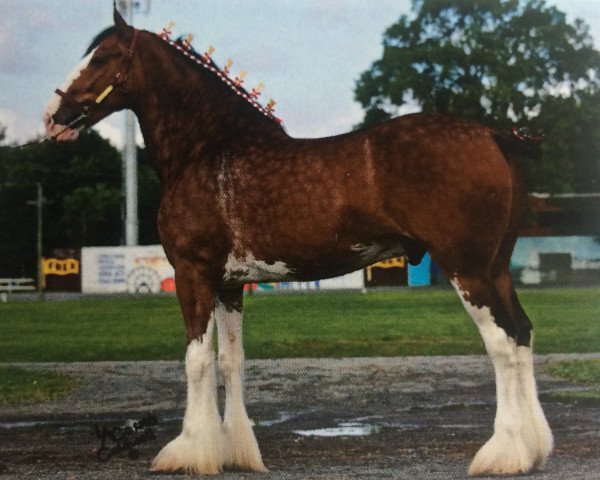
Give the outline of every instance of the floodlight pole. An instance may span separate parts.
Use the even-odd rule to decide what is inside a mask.
[[[134,246],[138,244],[139,235],[138,210],[138,189],[137,166],[137,155],[135,137],[135,118],[133,112],[127,110],[125,121],[125,144],[123,152],[123,161],[125,196],[125,244],[128,246]]]
[[[137,153],[136,136],[136,125],[134,113],[128,110],[126,113],[125,124],[125,141],[122,160],[125,207],[124,229],[125,233],[125,245],[130,246],[138,246],[139,236],[138,203]],[[140,6],[140,2],[132,0],[119,0],[118,5],[121,12],[129,25],[133,25],[133,10]],[[150,6],[150,0],[147,0],[145,13],[148,13]]]

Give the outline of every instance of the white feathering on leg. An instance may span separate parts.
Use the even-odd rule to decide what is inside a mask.
[[[217,474],[222,471],[224,452],[222,427],[216,399],[216,376],[212,336],[214,321],[211,317],[206,334],[199,340],[193,340],[188,346],[186,356],[186,370],[188,394],[186,410],[181,434],[162,449],[154,460],[151,467],[152,471],[168,472],[181,471],[197,474]]]
[[[519,375],[520,379],[523,409],[532,421],[533,425],[532,432],[536,436],[535,440],[537,447],[535,451],[534,468],[543,468],[553,449],[553,435],[546,419],[538,398],[533,366],[533,357],[532,348],[522,346],[517,348],[517,361],[520,366]]]
[[[223,426],[225,441],[225,465],[236,469],[256,471],[266,471],[252,427],[253,423],[248,417],[244,402],[243,388],[244,358],[242,339],[242,313],[217,303],[216,313],[219,339],[219,368],[224,378],[226,396]]]
[[[496,374],[497,411],[494,427],[494,434],[478,452],[472,462],[468,473],[472,475],[499,474],[512,474],[525,473],[544,465],[552,449],[552,435],[538,399],[533,370],[533,359],[530,347],[517,346],[516,341],[508,336],[496,323],[488,306],[477,307],[469,302],[467,292],[463,291],[455,278],[453,283],[467,311],[478,326]]]

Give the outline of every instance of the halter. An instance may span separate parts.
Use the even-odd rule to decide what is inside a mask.
[[[139,33],[139,29],[134,29],[132,40],[129,46],[127,54],[123,61],[123,65],[116,75],[114,82],[102,91],[95,100],[94,105],[98,105],[113,91],[115,87],[124,87],[127,79],[132,62]],[[65,130],[71,128],[82,120],[88,117],[91,109],[89,105],[84,105],[78,101],[68,92],[64,92],[56,88],[55,93],[59,95],[65,102],[79,112],[79,116],[65,127]],[[60,135],[60,131],[56,136]]]

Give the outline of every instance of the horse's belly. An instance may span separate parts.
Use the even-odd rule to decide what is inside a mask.
[[[265,282],[288,281],[293,279],[294,269],[282,261],[267,262],[262,260],[255,259],[251,253],[247,253],[244,257],[238,257],[233,254],[229,254],[225,267],[224,280],[227,282],[249,282],[253,283],[260,282]]]
[[[257,259],[249,252],[242,257],[230,254],[225,265],[224,281],[228,283],[245,283],[274,282],[300,280],[302,281],[323,279],[338,276],[358,270],[378,261],[405,254],[401,245],[357,244],[346,249],[317,258],[306,259],[300,263],[296,258],[294,262],[286,262],[285,259],[269,262]]]

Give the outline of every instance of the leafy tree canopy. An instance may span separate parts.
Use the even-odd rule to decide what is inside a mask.
[[[43,240],[44,254],[49,255],[55,248],[79,248],[85,246],[97,246],[118,245],[122,243],[122,166],[120,153],[93,130],[81,134],[78,140],[72,143],[61,143],[49,142],[18,148],[6,145],[0,147],[0,276],[35,276],[36,208],[27,202],[35,199],[37,184],[41,182],[45,199]],[[138,154],[139,205],[140,223],[140,244],[157,244],[156,217],[160,196],[158,179],[144,151],[140,150]],[[2,139],[2,128],[0,128],[0,144]]]
[[[365,110],[363,127],[399,114],[407,106],[428,112],[449,113],[476,120],[492,126],[506,128],[516,122],[526,126],[542,127],[547,136],[544,158],[539,167],[529,165],[530,188],[555,191],[598,190],[600,139],[597,132],[600,121],[600,53],[594,49],[588,26],[581,19],[568,24],[564,13],[540,0],[413,0],[411,14],[403,16],[384,33],[382,57],[362,74],[356,85],[355,96]],[[588,154],[568,155],[569,145],[579,140],[594,149]],[[561,131],[556,133],[556,123],[560,123]],[[590,172],[596,179],[590,183]],[[551,176],[558,173],[562,179]]]

